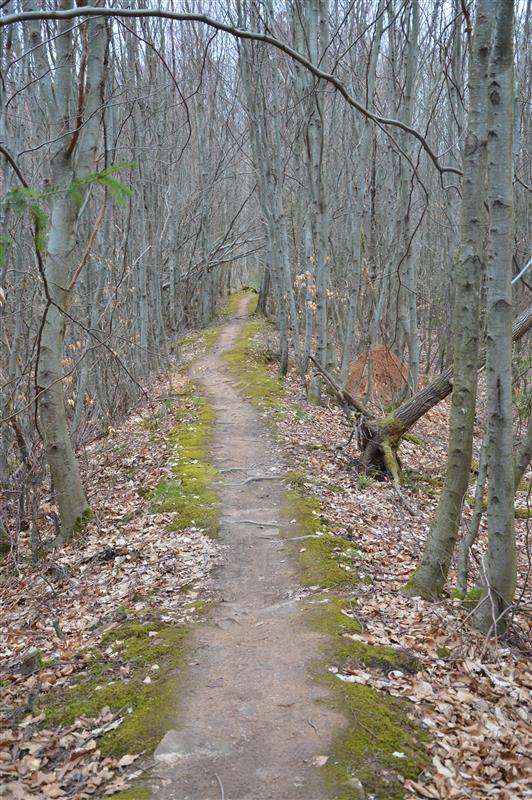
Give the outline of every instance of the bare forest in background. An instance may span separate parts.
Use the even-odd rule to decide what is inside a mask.
[[[0,431],[1,537],[11,553],[26,546],[35,561],[47,546],[68,541],[91,517],[78,467],[86,447],[150,394],[150,377],[168,367],[185,332],[209,324],[226,296],[246,285],[259,292],[259,312],[274,317],[279,335],[279,370],[298,372],[316,402],[332,392],[351,417],[364,465],[392,479],[401,498],[399,445],[420,416],[453,391],[448,475],[420,565],[406,590],[427,595],[441,593],[456,540],[470,471],[478,369],[486,365],[486,439],[480,473],[487,472],[488,549],[480,581],[484,599],[475,621],[482,631],[501,630],[515,590],[513,495],[530,459],[530,352],[523,337],[530,327],[531,249],[531,2],[440,0],[308,0],[130,4],[124,12],[74,9],[70,0],[9,0],[0,5]],[[393,357],[400,378],[393,396],[380,400],[374,380],[384,360]]]

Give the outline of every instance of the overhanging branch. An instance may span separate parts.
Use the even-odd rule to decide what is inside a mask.
[[[303,55],[288,45],[268,34],[238,28],[203,14],[184,13],[161,9],[114,8],[82,6],[75,8],[60,10],[39,9],[9,14],[0,17],[0,28],[20,22],[36,20],[66,20],[81,17],[95,16],[129,18],[160,18],[183,22],[197,22],[226,33],[236,38],[262,42],[279,50],[300,64],[317,78],[333,85],[347,103],[376,124],[385,127],[396,127],[414,137],[419,143],[440,174],[449,173],[461,175],[461,171],[455,167],[441,165],[437,156],[423,135],[419,131],[397,119],[382,117],[373,113],[355,98],[350,93],[344,84],[336,76],[321,69],[310,61]]]

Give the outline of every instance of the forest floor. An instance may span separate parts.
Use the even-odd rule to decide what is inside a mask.
[[[233,300],[224,323],[181,342],[185,363],[152,387],[150,405],[86,449],[84,476],[95,518],[70,546],[30,561],[25,533],[12,544],[1,564],[0,796],[8,798],[103,797],[205,800],[291,800],[429,798],[528,798],[530,792],[530,603],[527,560],[528,518],[516,520],[519,546],[519,591],[524,594],[506,642],[487,642],[470,627],[468,604],[449,596],[437,603],[401,596],[400,589],[416,563],[436,502],[445,464],[447,405],[437,407],[416,426],[417,442],[403,445],[404,491],[416,514],[408,514],[389,485],[359,473],[345,418],[333,403],[309,404],[299,379],[279,380],[275,374],[275,332],[265,321],[244,319],[250,297]],[[53,504],[43,495],[40,527],[53,535]],[[528,506],[525,491],[518,493],[517,505]]]

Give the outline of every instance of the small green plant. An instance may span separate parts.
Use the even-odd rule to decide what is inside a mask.
[[[359,490],[363,490],[368,488],[370,484],[370,479],[365,475],[360,475],[359,474],[357,483]]]
[[[136,162],[122,162],[111,166],[99,172],[91,174],[83,178],[75,178],[68,187],[51,187],[42,193],[29,186],[17,187],[9,191],[2,200],[4,206],[13,210],[17,215],[22,216],[28,214],[34,225],[34,236],[35,248],[38,253],[44,252],[46,245],[46,230],[48,223],[48,216],[43,207],[43,203],[51,197],[70,194],[79,207],[82,203],[84,190],[92,184],[100,185],[107,189],[112,198],[118,205],[123,206],[132,195],[131,189],[114,177],[117,173],[136,167]],[[0,267],[5,263],[8,250],[11,244],[9,237],[1,236],[0,241]]]

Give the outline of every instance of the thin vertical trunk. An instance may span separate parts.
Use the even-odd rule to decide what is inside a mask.
[[[469,71],[469,105],[468,128],[464,151],[460,247],[460,254],[455,279],[453,385],[446,480],[418,567],[404,589],[411,595],[436,596],[440,594],[445,584],[459,529],[463,500],[467,490],[471,462],[477,379],[479,336],[480,289],[484,262],[485,214],[483,205],[477,200],[484,195],[486,172],[486,90],[492,25],[491,0],[478,0]]]
[[[373,127],[370,121],[365,119],[363,123],[355,172],[355,183],[353,192],[352,207],[349,212],[352,219],[351,234],[353,238],[353,259],[352,272],[349,276],[350,285],[340,375],[340,387],[345,388],[352,353],[355,328],[355,322],[360,290],[363,221],[367,176],[367,162]],[[367,96],[366,100],[368,107],[372,106],[375,86],[377,63],[383,27],[383,18],[384,0],[380,0],[377,12],[377,24],[372,44],[367,74]]]
[[[513,503],[514,489],[512,414],[512,290],[511,285],[514,238],[513,179],[512,141],[513,135],[513,38],[514,0],[498,0],[495,41],[490,71],[488,95],[488,192],[490,220],[490,244],[488,254],[487,319],[487,360],[486,364],[487,398],[487,465],[488,475],[487,510],[488,544],[481,577],[484,587],[484,595],[474,614],[475,625],[485,633],[503,634],[507,625],[507,613],[512,603],[516,585],[516,560]]]
[[[60,542],[68,541],[86,516],[88,506],[68,428],[63,389],[63,353],[70,282],[75,261],[77,206],[69,190],[74,178],[87,176],[93,168],[99,129],[98,109],[106,43],[105,23],[102,19],[87,21],[87,72],[84,90],[85,100],[83,111],[86,124],[80,133],[61,141],[51,161],[51,183],[61,191],[53,202],[45,261],[46,307],[40,342],[37,380],[40,394],[38,401],[40,425],[52,482],[61,522]],[[54,127],[58,136],[70,129],[77,114],[74,92],[74,56],[71,22],[59,22],[60,35],[56,41],[56,64],[53,107],[48,108],[49,118],[58,120]],[[64,0],[60,7],[66,8],[70,6],[69,0]]]

